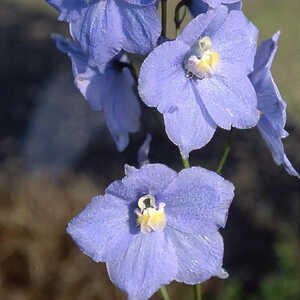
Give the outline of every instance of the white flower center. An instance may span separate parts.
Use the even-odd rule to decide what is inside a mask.
[[[186,76],[191,77],[195,76],[199,79],[203,79],[212,75],[219,61],[219,56],[217,52],[212,51],[212,43],[210,38],[206,36],[197,41],[191,49],[186,55],[184,59],[184,67],[187,71]]]
[[[152,195],[148,194],[139,198],[138,203],[138,208],[134,211],[137,215],[137,223],[142,233],[145,233],[153,231],[162,231],[166,225],[166,217],[164,211],[165,203],[160,203],[157,209],[155,203],[155,199]]]

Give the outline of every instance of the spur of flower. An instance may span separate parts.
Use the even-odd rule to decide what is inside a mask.
[[[255,91],[247,75],[253,70],[254,57],[256,50],[257,30],[253,24],[248,21],[241,11],[235,10],[230,11],[222,4],[218,9],[210,10],[205,14],[201,14],[189,23],[175,41],[166,42],[154,49],[145,60],[141,68],[139,80],[139,92],[142,99],[148,106],[156,107],[164,116],[166,131],[169,137],[180,149],[183,156],[187,157],[190,151],[200,148],[209,142],[218,126],[229,131],[233,127],[244,129],[255,126],[258,122],[260,114],[257,108],[257,100]]]
[[[129,142],[129,133],[137,132],[139,128],[140,107],[138,98],[133,88],[135,83],[134,79],[128,68],[126,67],[127,63],[126,56],[119,55],[100,69],[95,65],[91,65],[88,57],[83,51],[79,43],[65,38],[57,34],[53,34],[53,37],[56,42],[57,48],[63,52],[68,54],[72,62],[72,66],[74,77],[74,83],[88,102],[93,110],[103,111],[106,123],[119,151],[123,151],[127,146]]]
[[[258,102],[258,109],[263,113],[258,124],[258,128],[262,136],[270,150],[273,158],[277,165],[282,165],[289,174],[300,178],[298,172],[293,167],[286,155],[283,148],[282,139],[288,136],[288,132],[284,129],[286,121],[286,103],[282,98],[271,74],[271,66],[278,47],[278,41],[280,32],[276,32],[271,39],[262,42],[255,57],[254,70],[249,76],[256,90]]]
[[[108,273],[112,282],[127,293],[129,300],[142,300],[150,298],[161,286],[169,283],[173,280],[190,284],[200,283],[214,276],[225,278],[229,275],[222,269],[223,251],[223,240],[217,229],[225,226],[229,207],[234,195],[234,188],[232,184],[213,172],[199,167],[185,169],[178,173],[162,164],[147,164],[138,169],[126,166],[126,175],[123,179],[113,182],[105,191],[105,195],[95,197],[79,215],[73,218],[67,227],[67,231],[82,251],[96,262],[106,262]]]
[[[59,20],[63,20],[70,23],[70,30],[73,38],[81,44],[82,50],[92,58],[97,65],[105,64],[109,61],[122,50],[132,53],[136,53],[144,55],[148,53],[154,48],[161,33],[161,26],[157,10],[158,0],[48,0],[46,1],[60,12]]]

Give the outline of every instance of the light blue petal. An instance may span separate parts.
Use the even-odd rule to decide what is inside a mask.
[[[126,68],[119,70],[116,65],[119,61],[114,61],[106,64],[103,72],[99,72],[98,68],[89,65],[88,59],[80,47],[79,43],[64,38],[59,35],[53,35],[58,48],[62,51],[68,54],[72,61],[72,66],[74,77],[74,82],[90,105],[93,110],[103,110],[106,123],[119,151],[123,151],[127,146],[129,142],[129,133],[133,133],[139,131],[140,108],[139,101],[133,87],[135,82],[129,70]],[[124,56],[119,59],[124,60]]]
[[[159,200],[166,203],[165,210],[168,226],[176,229],[180,231],[194,234],[209,235],[216,232],[219,227],[224,227],[227,219],[227,215],[229,207],[234,196],[234,186],[228,181],[214,172],[198,167],[191,168],[182,170],[172,182],[162,193],[157,196]]]
[[[60,12],[60,14],[58,18],[59,21],[66,21],[70,22],[75,20],[80,17],[82,10],[83,9],[88,6],[88,2],[84,0],[45,0],[58,11]],[[94,2],[98,0],[93,0]]]
[[[254,66],[255,72],[262,69],[270,70],[273,61],[278,48],[278,42],[280,35],[280,30],[273,35],[271,39],[263,41],[257,51],[255,58]]]
[[[185,73],[183,66],[184,57],[189,48],[187,45],[179,41],[175,41],[171,42],[166,42],[161,45],[152,51],[143,63],[140,72],[138,89],[141,98],[148,106],[155,107],[162,113],[174,111],[178,103],[184,102],[187,97],[185,91],[189,80],[185,77]]]
[[[217,72],[210,78],[195,81],[196,89],[199,94],[199,98],[204,104],[209,114],[217,125],[225,129],[229,130],[232,126],[241,129],[246,129],[256,126],[260,117],[260,113],[257,109],[257,100],[256,93],[249,79],[244,72],[240,71],[235,65],[220,62]]]
[[[110,0],[115,2],[116,6],[115,5],[114,9],[119,11],[121,22],[120,35],[122,39],[122,49],[128,52],[132,53],[136,53],[140,54],[145,55],[152,51],[156,47],[158,39],[161,33],[161,25],[159,15],[158,16],[156,5],[152,5],[144,7],[140,7],[127,4],[124,0]],[[115,14],[114,16],[113,23],[115,20]]]
[[[138,201],[139,197],[144,196],[142,195],[150,194],[154,196],[164,190],[173,180],[177,175],[175,171],[162,164],[147,164],[139,169],[131,169],[129,173],[121,180],[113,182],[106,190],[106,194],[107,193],[111,194],[128,201]]]
[[[107,126],[117,146],[119,151],[123,151],[127,146],[129,142],[129,137],[128,133],[133,133],[138,131],[140,125],[139,121],[141,112],[139,102],[134,90],[134,80],[130,72],[126,67],[121,72],[114,69],[108,71],[102,76],[97,81],[99,87],[102,87],[101,94],[99,92],[98,97],[103,97],[104,114]]]
[[[270,71],[272,63],[276,53],[278,46],[278,41],[280,32],[276,32],[271,39],[262,42],[259,48],[255,57],[255,68],[254,72],[249,75],[250,79],[254,86],[258,96],[258,107],[271,122],[273,127],[277,129],[277,133],[283,137],[286,136],[286,133],[283,128],[284,128],[286,121],[286,103],[282,98],[278,89],[273,79]]]
[[[288,174],[300,178],[299,173],[295,170],[285,154],[283,144],[280,137],[277,132],[272,125],[272,123],[263,115],[258,125],[259,132],[260,132],[270,151],[274,160],[277,165],[283,165]]]
[[[118,257],[127,249],[132,237],[130,233],[129,218],[129,211],[127,203],[116,197],[109,195],[105,195],[104,197],[100,196],[95,197],[88,205],[78,216],[74,217],[68,225],[67,231],[78,246],[83,252],[97,262],[102,261],[109,261]]]
[[[114,1],[98,1],[89,5],[86,9],[82,10],[81,17],[70,23],[70,31],[73,38],[80,43],[84,53],[86,53],[90,60],[91,60],[99,66],[107,63],[120,52],[121,48],[122,34],[120,30],[121,26],[121,22],[118,10],[115,7]]]
[[[222,4],[231,4],[239,2],[242,2],[239,0],[221,0]]]
[[[148,6],[156,4],[159,1],[155,0],[125,0],[127,3],[139,6]]]
[[[164,118],[166,131],[169,138],[174,144],[178,146],[184,158],[188,158],[190,152],[206,145],[212,138],[216,129],[216,124],[211,118],[202,104],[197,102],[195,92],[190,81],[186,81],[186,86],[183,91],[184,96],[177,104],[177,109],[173,112],[164,114]]]
[[[277,45],[280,32],[277,32],[271,39],[262,42],[262,43],[258,50],[255,60],[255,70],[249,76],[255,88],[258,99],[258,107],[262,112],[263,114],[259,123],[258,124],[258,128],[262,136],[270,150],[273,158],[277,165],[283,165],[288,174],[295,176],[299,178],[299,175],[290,162],[285,154],[283,145],[281,139],[287,137],[288,133],[284,129],[286,121],[286,103],[282,98],[278,89],[272,77],[270,69],[277,50]]]
[[[217,276],[223,279],[229,277],[222,267],[223,261],[223,252],[224,248],[222,236],[216,231],[208,235],[197,235],[189,234],[167,227],[166,230],[168,235],[174,246],[176,252],[178,267],[178,271],[175,280],[179,282],[183,282],[187,284],[196,284],[204,282],[213,276]]]
[[[231,4],[229,0],[228,3],[226,3],[227,6],[230,11],[233,10],[241,10],[242,8],[242,1],[243,0],[239,1],[234,0],[234,2],[233,0]]]
[[[216,8],[221,4],[222,0],[204,0],[204,2],[206,2],[210,7],[215,8]]]
[[[226,20],[228,16],[228,9],[224,6],[219,6],[219,8],[217,9],[210,10],[206,13],[200,15],[195,18],[186,26],[182,32],[177,38],[179,40],[185,43],[191,47],[202,37],[207,36],[211,37],[223,24]]]
[[[128,250],[115,260],[107,263],[108,274],[112,282],[128,294],[128,300],[147,300],[163,285],[169,284],[175,277],[177,272],[177,264],[175,252],[172,244],[165,234],[164,232],[153,232],[145,234],[137,234],[132,241]]]
[[[220,59],[225,62],[236,65],[240,70],[244,70],[247,75],[253,70],[254,60],[257,44],[258,31],[256,27],[246,18],[242,12],[237,10],[232,10],[229,14],[224,24],[220,28],[217,32],[211,34],[211,38],[214,51],[218,52]]]
[[[88,54],[97,65],[102,65],[108,62],[123,49],[129,52],[141,54],[147,54],[155,47],[161,31],[161,27],[155,5],[145,6],[141,6],[131,5],[123,1],[117,0],[110,0],[106,1],[102,1],[89,5],[86,9],[82,11],[80,18],[70,24],[70,30],[74,39],[80,42],[84,52]]]

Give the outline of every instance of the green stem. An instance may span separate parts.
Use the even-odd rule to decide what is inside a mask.
[[[195,300],[200,300],[202,299],[201,292],[201,285],[199,284],[195,285],[194,286],[194,292]]]
[[[160,289],[162,295],[164,300],[170,300],[167,290],[165,286],[162,286]]]
[[[184,168],[190,168],[190,166],[189,159],[184,159],[182,156],[182,160]]]
[[[232,129],[229,133],[227,143],[224,152],[220,161],[216,172],[217,174],[221,174],[223,168],[226,162],[231,148],[232,142]]]
[[[161,3],[161,10],[162,14],[161,18],[162,24],[162,36],[166,37],[167,29],[167,0],[162,0]]]

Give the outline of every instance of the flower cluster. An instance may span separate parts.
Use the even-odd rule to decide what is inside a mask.
[[[242,0],[183,0],[182,4],[188,7],[193,18],[176,39],[170,40],[161,34],[166,32],[165,21],[166,0],[161,0],[163,29],[157,11],[160,0],[45,0],[59,12],[59,20],[69,22],[71,39],[52,34],[58,49],[67,54],[71,60],[75,84],[93,110],[103,111],[107,125],[119,151],[123,151],[129,143],[129,134],[137,132],[140,126],[140,98],[146,105],[156,108],[163,115],[166,132],[170,140],[179,147],[186,168],[178,173],[163,164],[149,163],[148,156],[151,138],[149,134],[138,153],[139,168],[125,165],[125,177],[109,185],[103,196],[96,196],[86,208],[68,224],[67,231],[82,251],[96,262],[106,262],[109,276],[116,285],[127,293],[130,300],[146,300],[162,286],[174,280],[190,284],[198,284],[214,276],[225,279],[228,275],[223,268],[223,240],[218,230],[225,226],[229,207],[234,195],[234,185],[214,172],[198,167],[189,167],[189,153],[204,146],[212,139],[217,127],[227,130],[257,127],[270,150],[276,164],[282,165],[290,175],[299,176],[285,154],[282,141],[288,134],[284,129],[286,118],[286,104],[281,97],[270,71],[277,47],[279,31],[269,40],[262,42],[257,51],[258,30],[242,13]],[[137,56],[144,61],[141,66],[136,67]]]

